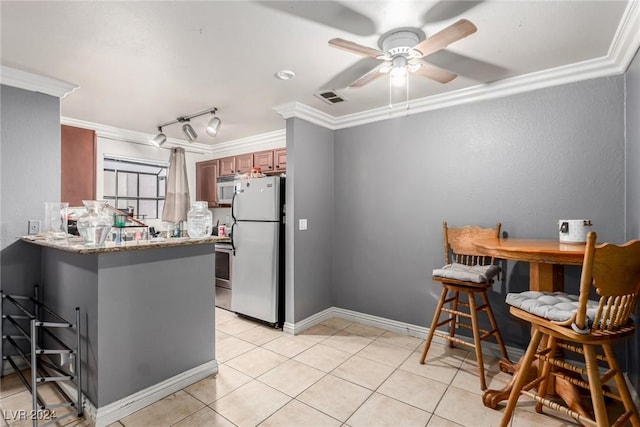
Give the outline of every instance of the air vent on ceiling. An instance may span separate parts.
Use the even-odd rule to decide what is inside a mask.
[[[336,91],[334,90],[327,90],[325,91],[321,91],[314,94],[317,97],[330,104],[334,104],[348,100]]]

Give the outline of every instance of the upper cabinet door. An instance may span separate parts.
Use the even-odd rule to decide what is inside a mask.
[[[267,151],[257,152],[253,154],[254,167],[260,167],[262,172],[265,173],[272,172],[274,169],[274,153],[272,149]]]
[[[196,200],[201,201],[207,201],[209,207],[213,207],[217,206],[217,180],[218,160],[209,160],[209,161],[196,162]]]
[[[286,169],[286,148],[282,148],[284,149],[280,149],[274,150],[274,154],[275,170],[278,171],[285,171]]]
[[[94,200],[96,196],[96,135],[94,130],[61,125],[61,201],[68,202],[70,206],[83,206],[82,200]]]
[[[219,159],[219,170],[218,172],[220,176],[225,176],[232,175],[237,173],[236,168],[236,160],[235,156],[231,156],[233,157],[228,157]]]
[[[237,155],[236,158],[236,169],[237,167],[236,173],[249,173],[253,167],[253,153],[247,153],[249,154]]]

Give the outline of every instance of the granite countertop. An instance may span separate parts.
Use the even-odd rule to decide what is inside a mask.
[[[231,242],[229,237],[210,236],[203,238],[191,238],[187,237],[175,238],[155,238],[148,240],[139,240],[127,241],[122,243],[108,242],[101,246],[97,247],[85,246],[83,240],[79,237],[74,236],[70,237],[66,240],[50,241],[38,236],[25,236],[20,239],[26,242],[79,254],[91,254],[108,253],[138,250],[205,244],[212,244],[220,242]]]

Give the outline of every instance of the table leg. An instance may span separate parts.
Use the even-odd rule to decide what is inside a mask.
[[[564,291],[564,268],[562,265],[539,263],[532,263],[530,265],[530,290],[534,291],[549,292]]]
[[[564,288],[564,269],[562,265],[535,263],[530,263],[530,289],[534,291],[562,291]],[[554,393],[561,397],[567,404],[569,408],[585,416],[589,416],[587,411],[580,400],[580,394],[578,388],[569,382],[559,378],[555,378],[554,384],[550,384],[549,393]],[[483,401],[484,405],[495,410],[499,403],[508,399],[514,384],[517,373],[520,371],[520,361],[515,365],[511,365],[506,361],[500,361],[500,369],[504,372],[515,374],[510,382],[503,388],[499,390],[487,389],[483,395]],[[534,369],[530,369],[528,382],[534,379],[538,369],[537,359],[534,363]]]

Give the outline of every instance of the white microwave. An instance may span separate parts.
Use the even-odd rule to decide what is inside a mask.
[[[234,181],[236,176],[223,176],[217,178],[217,199],[218,204],[231,204],[233,196],[235,192],[235,185]]]

